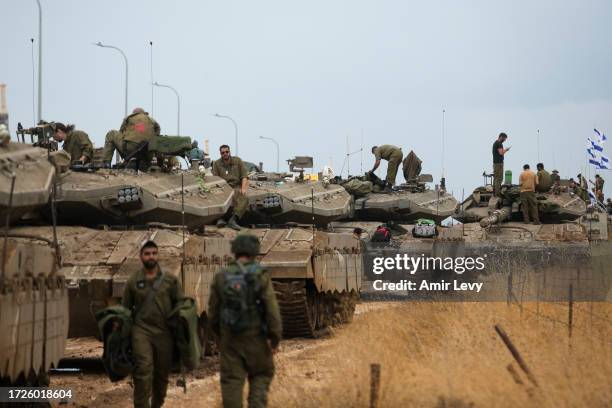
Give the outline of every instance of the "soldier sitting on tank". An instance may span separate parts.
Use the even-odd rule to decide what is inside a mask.
[[[201,162],[204,158],[204,152],[200,149],[198,147],[198,142],[194,139],[192,143],[192,148],[188,153],[188,157],[190,161],[196,161]]]
[[[231,215],[227,224],[231,229],[240,230],[239,220],[246,213],[248,202],[246,195],[248,188],[248,172],[246,167],[242,160],[238,157],[231,156],[230,150],[229,146],[225,144],[219,147],[221,158],[214,162],[212,168],[212,174],[222,178],[234,189],[234,193],[232,197],[232,207],[230,210]],[[217,223],[218,226],[223,226],[226,220],[220,219]]]
[[[125,157],[130,159],[129,167],[146,172],[150,166],[153,156],[153,152],[149,150],[148,144],[152,142],[154,138],[160,135],[160,125],[141,108],[135,108],[132,113],[123,120],[120,130],[123,137],[123,150]]]
[[[235,257],[235,261],[214,276],[210,291],[208,311],[212,331],[219,337],[220,361],[220,380],[224,407],[242,407],[243,390],[245,381],[248,377],[249,384],[248,407],[266,407],[269,387],[274,375],[274,366],[273,355],[277,350],[282,334],[282,323],[278,304],[269,273],[256,262],[255,258],[260,252],[260,245],[256,236],[243,234],[238,236],[232,241],[231,250]]]
[[[538,183],[536,187],[536,191],[540,193],[544,193],[549,191],[552,186],[552,179],[550,174],[544,168],[543,162],[537,164],[537,169]]]
[[[391,145],[383,145],[379,146],[372,146],[372,152],[375,157],[375,163],[370,173],[375,173],[381,162],[381,158],[388,161],[385,188],[383,192],[391,192],[394,184],[399,166],[402,161],[403,155],[401,148]]]
[[[53,139],[59,142],[63,142],[62,148],[70,155],[71,163],[75,164],[78,163],[83,164],[91,162],[93,155],[93,145],[86,132],[75,130],[75,125],[66,125],[57,121],[51,126],[54,130]]]

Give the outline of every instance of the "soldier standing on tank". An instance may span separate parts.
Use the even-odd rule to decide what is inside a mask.
[[[510,149],[510,147],[504,149],[503,143],[507,140],[508,136],[502,132],[493,144],[492,148],[493,162],[493,179],[494,196],[501,196],[501,187],[504,175],[504,159],[505,155]]]
[[[246,167],[243,162],[239,157],[231,156],[230,150],[229,146],[225,144],[219,147],[221,158],[213,162],[212,171],[213,175],[223,178],[234,190],[232,202],[232,214],[227,224],[231,229],[240,230],[239,220],[246,213],[248,202],[246,195],[248,188],[248,172]],[[217,222],[218,227],[224,225],[224,220],[222,219]]]
[[[62,148],[71,156],[71,163],[77,163],[79,162],[83,164],[91,162],[93,157],[93,145],[86,132],[75,130],[75,125],[65,125],[62,123],[58,122],[53,124],[54,135],[53,136],[54,140],[63,142]]]
[[[536,191],[542,193],[548,192],[551,188],[553,184],[551,175],[544,168],[543,163],[537,163],[537,169],[538,183],[536,187]]]
[[[538,183],[538,176],[530,170],[530,165],[525,164],[519,178],[521,206],[522,208],[524,223],[528,224],[531,216],[533,224],[540,225],[537,204],[535,193],[535,190]]]
[[[596,174],[595,176],[594,189],[595,195],[598,201],[602,203],[604,202],[604,198],[603,189],[605,181],[599,174]]]
[[[385,144],[387,145],[373,146],[371,150],[375,157],[375,163],[370,173],[375,173],[381,162],[381,158],[388,161],[384,192],[391,192],[391,189],[394,184],[399,166],[402,162],[403,154],[401,148],[391,145]]]
[[[146,407],[158,408],[162,406],[165,398],[168,384],[168,377],[172,366],[173,344],[173,337],[167,325],[166,320],[176,303],[184,297],[180,284],[175,276],[171,274],[163,273],[157,262],[158,256],[158,248],[154,241],[148,241],[141,247],[140,256],[143,267],[131,275],[126,284],[122,301],[123,306],[132,311],[133,322],[132,331],[132,348],[135,367],[133,372],[134,392],[134,404],[135,408]]]
[[[223,404],[225,408],[242,407],[242,393],[245,381],[248,377],[249,385],[248,406],[254,408],[266,406],[268,390],[274,374],[273,354],[277,351],[282,335],[282,326],[280,313],[270,275],[254,260],[260,251],[260,243],[254,235],[239,235],[232,241],[231,248],[236,260],[214,276],[211,286],[208,310],[212,330],[220,339],[220,376]],[[246,294],[247,303],[243,318],[242,330],[237,332],[230,320],[226,318],[229,298],[228,286],[235,287],[236,279],[241,273],[247,283]]]
[[[149,145],[155,138],[160,135],[160,125],[141,108],[135,108],[132,113],[124,119],[121,125],[120,131],[123,137],[123,150],[126,157],[131,156],[136,159],[137,166],[137,170],[147,171],[150,165],[153,157],[153,153],[149,151]]]

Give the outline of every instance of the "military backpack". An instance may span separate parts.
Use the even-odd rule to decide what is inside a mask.
[[[259,265],[254,263],[245,268],[243,265],[237,262],[235,265],[239,268],[238,272],[234,273],[229,270],[224,270],[225,285],[223,290],[224,294],[224,299],[221,310],[221,319],[222,325],[228,328],[234,334],[239,334],[243,332],[247,329],[253,327],[253,322],[258,316],[261,318],[262,330],[266,331],[267,326],[265,323],[262,298],[262,290],[261,277],[262,269]]]

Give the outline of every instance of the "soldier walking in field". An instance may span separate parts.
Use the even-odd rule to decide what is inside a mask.
[[[162,406],[166,395],[169,374],[172,366],[172,359],[174,346],[173,337],[167,325],[167,318],[177,304],[183,297],[183,292],[179,282],[174,275],[163,273],[157,262],[158,256],[158,248],[154,241],[148,241],[141,247],[140,256],[143,267],[131,275],[126,284],[122,301],[123,306],[131,311],[133,320],[132,331],[132,347],[134,362],[133,380],[134,384],[134,407],[139,408],[158,408]]]
[[[219,147],[221,158],[213,162],[212,171],[213,175],[223,178],[234,190],[232,203],[231,216],[227,224],[231,229],[240,230],[240,226],[238,222],[246,212],[248,205],[246,194],[248,190],[248,172],[246,167],[242,160],[238,157],[231,155],[229,146],[225,144]],[[223,225],[224,221],[222,218],[217,224],[219,226]]]
[[[510,147],[504,149],[503,143],[507,140],[508,136],[502,132],[493,144],[492,148],[493,162],[493,173],[494,181],[493,179],[494,196],[501,196],[501,187],[503,178],[504,168],[504,159],[505,155],[510,149]]]
[[[381,162],[381,158],[388,161],[386,177],[386,182],[384,192],[391,192],[392,187],[395,183],[397,173],[399,166],[402,161],[403,155],[401,148],[391,145],[385,144],[387,145],[375,146],[372,147],[372,152],[375,157],[375,163],[370,173],[375,173]]]
[[[277,350],[282,334],[282,326],[280,313],[270,276],[255,260],[260,251],[260,245],[256,236],[243,234],[238,236],[232,241],[231,248],[236,260],[214,276],[211,286],[208,311],[212,330],[220,339],[220,375],[223,404],[225,408],[242,408],[242,396],[245,381],[248,377],[249,384],[248,407],[253,408],[265,407],[267,403],[267,395],[274,373],[273,355]]]

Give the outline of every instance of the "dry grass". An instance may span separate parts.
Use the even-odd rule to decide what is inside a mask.
[[[378,363],[382,366],[380,407],[468,407],[509,407],[612,406],[612,305],[603,303],[591,305],[587,303],[576,303],[574,319],[575,327],[570,341],[566,324],[568,311],[563,304],[525,303],[524,308],[549,317],[545,318],[504,303],[443,303],[412,302],[396,304],[383,310],[373,310],[355,319],[353,323],[336,331],[332,339],[323,341],[319,347],[298,354],[282,353],[277,357],[277,372],[270,395],[270,407],[369,407],[369,363]],[[494,330],[495,323],[502,326],[523,356],[538,382],[540,387],[531,385]],[[511,363],[524,384],[518,384],[506,368]]]

